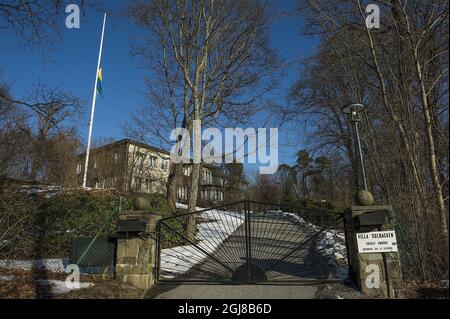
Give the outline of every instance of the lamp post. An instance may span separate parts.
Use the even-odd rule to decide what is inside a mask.
[[[368,191],[367,179],[365,170],[363,157],[361,144],[359,130],[359,123],[361,122],[360,113],[365,107],[365,105],[360,103],[354,103],[346,105],[340,108],[344,114],[351,115],[351,121],[354,125],[356,136],[356,140],[358,149],[361,173],[363,181],[364,186],[364,190]]]

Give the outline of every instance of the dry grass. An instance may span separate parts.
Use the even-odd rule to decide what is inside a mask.
[[[112,279],[101,279],[90,276],[80,276],[80,282],[93,282],[95,286],[72,291],[68,293],[55,295],[51,294],[51,287],[48,285],[43,285],[38,282],[39,279],[44,279],[65,280],[67,275],[59,273],[46,273],[20,270],[0,269],[0,275],[14,276],[13,280],[4,281],[0,281],[0,299],[36,299],[40,298],[65,299],[141,299],[145,292],[130,285],[123,284]]]
[[[420,283],[416,282],[411,282],[406,284],[406,297],[409,299],[449,299],[449,290],[440,283],[430,282],[424,282]]]

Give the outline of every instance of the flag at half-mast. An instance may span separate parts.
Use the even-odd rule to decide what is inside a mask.
[[[102,68],[99,68],[97,76],[98,78],[96,92],[97,90],[97,94],[100,94],[103,98],[102,82],[103,76],[102,72]]]

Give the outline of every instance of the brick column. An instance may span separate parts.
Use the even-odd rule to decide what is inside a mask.
[[[119,221],[138,221],[146,223],[145,232],[119,232],[118,235],[116,265],[116,279],[124,283],[130,284],[141,289],[148,289],[155,283],[154,270],[156,255],[156,238],[155,233],[157,221],[161,218],[159,215],[145,211],[127,211],[119,213]]]
[[[368,296],[386,298],[404,298],[404,291],[402,285],[402,276],[401,272],[399,252],[367,253],[359,253],[358,250],[356,234],[375,231],[383,231],[394,230],[395,220],[395,216],[391,206],[353,206],[345,211],[346,232],[348,251],[350,274],[353,280],[357,285],[360,290]],[[360,225],[358,216],[366,214],[376,213],[379,212],[388,212],[388,218],[382,224],[365,225]],[[377,282],[379,288],[368,287],[366,280],[374,282],[374,277]],[[379,268],[379,276],[373,276],[373,272],[375,268]]]

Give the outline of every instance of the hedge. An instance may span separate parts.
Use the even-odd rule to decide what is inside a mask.
[[[69,192],[63,192],[50,196],[41,195],[33,196],[20,192],[0,194],[0,257],[9,259],[52,258],[66,258],[70,255],[72,240],[78,237],[94,237],[98,232],[100,236],[108,236],[115,235],[117,218],[120,204],[121,209],[132,209],[132,197],[110,192],[97,192],[78,190]]]
[[[181,238],[180,234],[185,234],[187,225],[188,218],[186,216],[169,219],[164,223],[174,230],[169,229],[167,226],[163,225],[161,229],[161,237],[162,249],[166,248],[188,244]],[[141,196],[146,197],[149,199],[151,210],[156,212],[161,215],[161,218],[164,218],[173,216],[168,204],[166,197],[164,195],[157,193],[152,194],[138,194]],[[185,213],[184,211],[180,210],[181,213]]]
[[[124,210],[134,209],[134,197],[107,191],[95,191],[76,190],[62,192],[55,194],[43,193],[31,196],[22,192],[4,193],[0,194],[0,259],[29,259],[52,258],[69,258],[73,240],[77,238],[100,236],[116,236],[116,228],[119,209]],[[140,194],[149,198],[151,210],[159,214],[164,218],[172,215],[165,197],[160,194]],[[162,233],[163,248],[181,245],[183,240],[163,226]],[[185,234],[187,218],[176,218],[166,222],[179,233]]]

